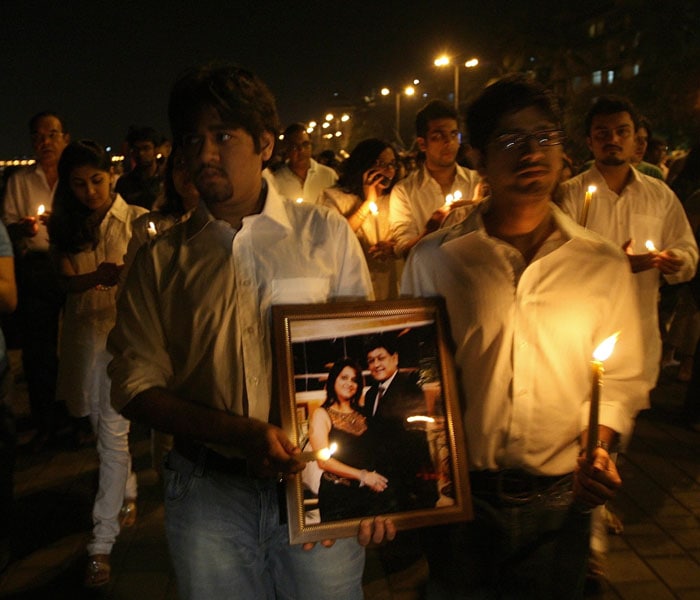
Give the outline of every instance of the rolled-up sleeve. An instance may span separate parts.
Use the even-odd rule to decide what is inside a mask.
[[[152,260],[148,247],[144,246],[138,252],[128,275],[127,280],[118,301],[116,324],[109,336],[107,346],[112,358],[107,369],[112,382],[111,391],[111,399],[115,410],[120,411],[138,394],[153,387],[167,387],[172,379],[173,371],[161,320]]]

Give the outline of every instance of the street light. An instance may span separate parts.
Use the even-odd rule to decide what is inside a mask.
[[[395,132],[397,140],[402,144],[403,144],[400,131],[401,96],[404,95],[410,97],[414,96],[416,91],[414,85],[406,85],[402,91],[397,89],[394,93],[395,97]],[[391,90],[384,86],[380,91],[381,96],[387,96],[391,94]],[[414,84],[417,85],[420,81],[414,78]]]
[[[446,55],[442,55],[434,60],[434,65],[438,67],[444,67],[453,64],[454,70],[454,105],[455,109],[459,109],[459,74],[460,64],[456,61],[453,63],[451,58]],[[479,63],[478,58],[471,58],[464,63],[465,68],[475,68]]]

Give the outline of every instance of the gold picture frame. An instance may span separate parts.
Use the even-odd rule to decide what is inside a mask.
[[[449,348],[443,302],[438,299],[272,306],[277,382],[279,391],[281,424],[289,438],[306,452],[318,453],[309,440],[310,422],[329,423],[328,435],[344,435],[345,446],[323,471],[316,460],[311,460],[304,471],[288,482],[286,492],[290,544],[356,536],[360,520],[380,514],[390,516],[399,530],[472,519],[472,513],[466,452],[453,361]],[[330,406],[312,422],[312,415],[326,400],[325,384],[334,363],[349,356],[354,364],[359,363],[361,396],[349,414],[358,425],[353,431],[340,422]],[[376,356],[398,363],[397,373],[383,383],[387,391],[378,392],[382,370],[369,366],[368,357]],[[387,480],[384,489],[371,489],[378,473]],[[373,343],[384,346],[368,352]]]

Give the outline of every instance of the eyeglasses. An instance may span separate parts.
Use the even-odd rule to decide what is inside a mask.
[[[305,141],[298,144],[295,144],[289,143],[288,146],[289,151],[302,151],[309,150],[311,147],[311,142],[309,141]]]
[[[498,136],[493,140],[493,144],[497,146],[500,150],[507,151],[518,150],[528,145],[532,139],[541,147],[548,147],[560,145],[564,142],[565,138],[564,131],[557,129],[543,130],[530,133],[506,133]]]
[[[633,131],[632,127],[628,125],[623,126],[612,129],[604,128],[593,130],[592,137],[598,141],[606,141],[610,139],[614,136],[616,136],[622,139],[626,139],[633,135]]]
[[[397,163],[396,161],[392,161],[386,162],[380,160],[376,160],[378,161],[375,161],[374,166],[379,169],[394,169],[394,171],[397,167]]]

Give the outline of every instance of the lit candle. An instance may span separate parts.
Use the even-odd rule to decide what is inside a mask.
[[[587,223],[589,209],[592,198],[597,189],[596,185],[589,185],[585,194],[583,207],[579,224],[586,227]]]
[[[381,238],[380,234],[380,230],[378,217],[378,213],[379,213],[377,204],[373,200],[369,204],[369,209],[373,217],[375,225],[376,240],[375,244],[379,242]]]
[[[651,253],[655,253],[658,251],[657,250],[652,240],[646,240],[645,245],[646,249]]]
[[[39,205],[37,212],[37,217],[41,217],[45,212],[45,207],[42,203],[41,205]]]
[[[303,452],[298,455],[298,458],[303,461],[308,462],[319,460],[323,461],[327,460],[336,452],[338,447],[337,443],[333,442],[329,447],[321,449],[317,451],[309,451]]]
[[[150,221],[148,223],[147,229],[149,237],[150,238],[152,238],[156,236],[157,232],[157,230],[154,222]]]
[[[604,372],[604,361],[608,359],[612,353],[619,334],[619,331],[603,341],[594,351],[591,363],[592,373],[592,383],[586,455],[588,461],[592,462],[595,449],[597,447],[598,435],[598,421],[600,398],[600,393],[602,386],[602,376]]]
[[[299,204],[303,203],[303,197],[299,197],[296,199],[296,203]]]

